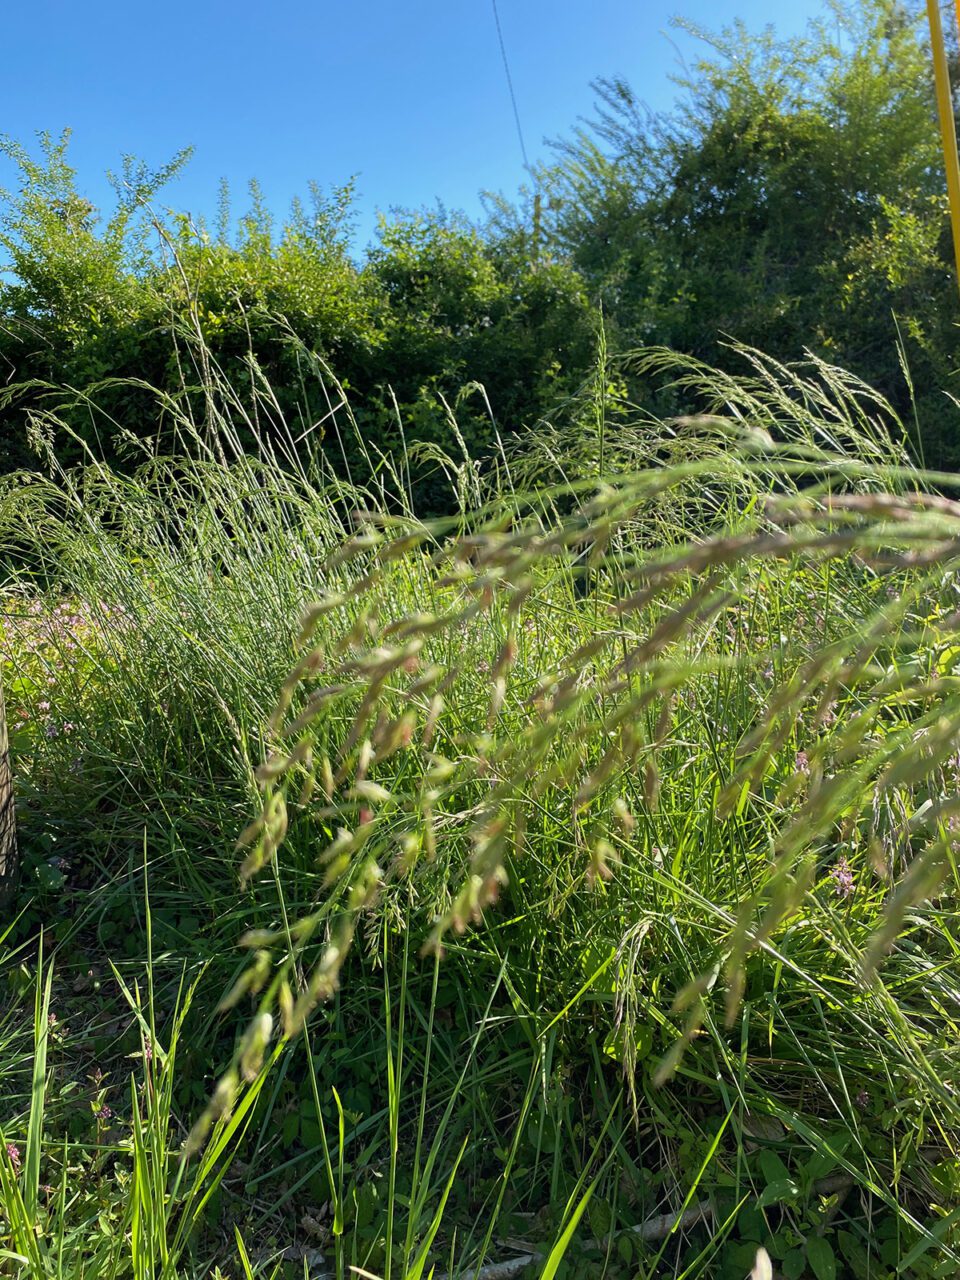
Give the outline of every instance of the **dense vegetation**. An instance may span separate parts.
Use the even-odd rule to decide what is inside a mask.
[[[947,1278],[960,1271],[960,863],[960,510],[954,474],[919,467],[955,458],[951,331],[956,309],[924,52],[913,20],[872,0],[787,48],[738,30],[719,43],[675,119],[647,120],[625,84],[601,85],[602,117],[560,145],[528,206],[494,201],[484,227],[439,214],[397,217],[359,262],[350,253],[350,190],[313,194],[276,232],[257,192],[250,216],[209,230],[154,211],[169,174],[126,163],[106,225],[78,194],[63,140],[44,139],[40,160],[11,142],[25,185],[6,199],[0,352],[11,372],[0,412],[0,658],[16,781],[21,873],[14,909],[0,927],[0,1272],[35,1280],[496,1277]]]
[[[662,352],[647,359],[700,417],[628,421],[608,440],[601,369],[569,432],[545,431],[492,473],[447,460],[453,517],[424,523],[405,501],[402,469],[372,468],[365,492],[349,489],[323,462],[244,452],[227,428],[235,394],[215,376],[205,390],[213,416],[199,439],[181,413],[182,454],[123,474],[103,465],[11,479],[0,499],[0,549],[18,566],[5,587],[5,671],[19,792],[24,895],[6,934],[8,996],[2,1026],[4,1249],[24,1276],[115,1276],[299,1273],[305,1257],[318,1274],[470,1274],[486,1258],[570,1274],[744,1276],[762,1246],[786,1276],[950,1276],[957,1265],[957,861],[956,502],[915,493],[925,482],[903,456],[902,428],[884,402],[827,365],[793,373],[744,351],[753,373],[737,380]]]
[[[693,69],[673,116],[649,118],[637,90],[620,80],[599,83],[598,118],[560,143],[525,199],[491,201],[488,221],[475,227],[456,215],[412,213],[384,220],[377,242],[358,259],[351,251],[351,189],[314,190],[278,227],[254,183],[249,212],[234,220],[225,192],[215,227],[163,212],[164,185],[187,155],[154,172],[129,158],[115,179],[116,209],[105,219],[81,197],[64,138],[42,138],[39,153],[9,139],[4,150],[17,164],[21,186],[2,201],[0,236],[11,267],[0,288],[0,364],[8,391],[2,410],[3,466],[31,461],[31,428],[53,404],[84,440],[93,429],[85,398],[92,395],[113,419],[98,447],[129,459],[132,440],[159,438],[168,451],[170,415],[144,386],[174,394],[203,380],[192,345],[200,338],[240,392],[262,376],[275,388],[281,410],[302,432],[313,426],[343,475],[359,463],[353,446],[330,435],[327,402],[303,391],[301,345],[325,360],[349,395],[365,439],[378,451],[448,441],[451,409],[471,455],[488,453],[497,434],[524,433],[557,411],[592,373],[601,305],[608,351],[620,356],[652,341],[724,365],[724,335],[790,360],[809,349],[852,370],[892,399],[929,466],[956,463],[958,427],[951,391],[957,306],[928,59],[919,15],[884,0],[868,0],[835,10],[800,39],[784,43],[737,28],[705,46],[711,55]],[[610,388],[670,412],[669,393],[624,362]],[[72,388],[78,400],[71,411],[43,385]],[[895,356],[898,341],[913,377],[915,404]],[[420,504],[436,506],[440,492],[427,482]]]

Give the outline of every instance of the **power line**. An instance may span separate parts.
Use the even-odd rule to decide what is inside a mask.
[[[525,170],[533,177],[529,162],[515,93],[507,56],[503,34],[496,0],[491,0],[503,64],[510,96],[516,128]]]

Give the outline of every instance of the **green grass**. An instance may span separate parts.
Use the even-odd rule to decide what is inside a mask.
[[[26,1276],[227,1275],[366,1271],[378,1276],[472,1275],[485,1264],[521,1257],[539,1275],[746,1276],[763,1246],[782,1276],[952,1276],[958,1267],[958,868],[953,838],[960,759],[956,629],[960,511],[902,456],[899,427],[876,396],[826,366],[788,371],[748,352],[749,373],[737,381],[656,352],[645,359],[675,369],[691,418],[660,424],[586,394],[568,429],[542,433],[482,470],[448,460],[455,514],[422,523],[403,499],[402,473],[373,458],[365,491],[347,488],[321,462],[231,453],[229,420],[243,408],[216,378],[209,393],[223,456],[193,440],[192,458],[151,460],[132,476],[103,469],[11,479],[0,497],[7,702],[18,782],[24,867],[23,913],[6,939],[9,1005],[0,1023],[0,1128],[21,1154],[0,1164],[7,1259]],[[47,1069],[29,1074],[31,1036],[47,1043]]]

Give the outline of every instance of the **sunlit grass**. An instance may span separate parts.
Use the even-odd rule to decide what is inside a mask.
[[[447,519],[418,521],[397,478],[371,459],[378,486],[351,490],[321,467],[231,454],[153,462],[130,477],[91,464],[83,474],[12,481],[0,500],[0,533],[12,572],[5,595],[5,671],[20,794],[27,906],[18,932],[24,1000],[42,978],[30,934],[43,921],[57,956],[53,1001],[74,1027],[53,1051],[40,1163],[67,1190],[21,1214],[14,1165],[3,1166],[8,1246],[24,1258],[33,1227],[61,1242],[23,1274],[199,1274],[306,1254],[334,1274],[469,1274],[486,1261],[528,1256],[584,1274],[745,1276],[761,1244],[784,1274],[908,1274],[951,1275],[960,1119],[956,1098],[958,713],[955,643],[960,510],[908,465],[889,411],[863,388],[821,365],[800,375],[749,353],[751,375],[738,381],[675,362],[688,420],[610,422],[589,389],[574,432],[543,433],[485,471],[447,462],[463,504]],[[143,1066],[143,1017],[121,995],[143,985],[149,919],[151,1001],[180,1043],[162,1113],[142,1122],[124,1077]],[[96,1113],[67,1122],[96,1053],[108,1066],[116,1125],[105,1162]],[[31,1103],[17,1067],[4,1074],[4,1138],[23,1149]],[[135,1238],[128,1178],[150,1189],[152,1244]],[[202,1217],[183,1218],[201,1169],[224,1182]],[[176,1156],[196,1121],[194,1164]],[[100,1008],[80,982],[94,968]],[[237,406],[218,385],[223,420]]]

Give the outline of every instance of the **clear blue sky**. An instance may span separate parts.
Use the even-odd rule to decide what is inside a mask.
[[[130,152],[158,165],[184,144],[196,147],[188,169],[168,191],[165,203],[211,217],[221,176],[229,179],[240,212],[248,178],[259,178],[271,206],[281,212],[312,177],[326,187],[358,175],[360,243],[372,235],[377,210],[442,203],[477,215],[482,188],[513,193],[525,177],[490,0],[169,0],[159,5],[116,0],[24,0],[4,6],[4,67],[0,80],[0,130],[27,143],[37,130],[73,127],[71,153],[84,193],[99,206],[108,196],[102,173]],[[530,161],[544,156],[544,139],[562,134],[592,107],[589,82],[597,76],[623,74],[653,109],[668,108],[675,93],[669,78],[695,44],[668,26],[674,14],[714,29],[738,17],[759,28],[772,20],[783,33],[798,31],[821,6],[814,0],[620,0],[498,0],[501,23]],[[11,182],[11,169],[0,160],[0,185]]]

